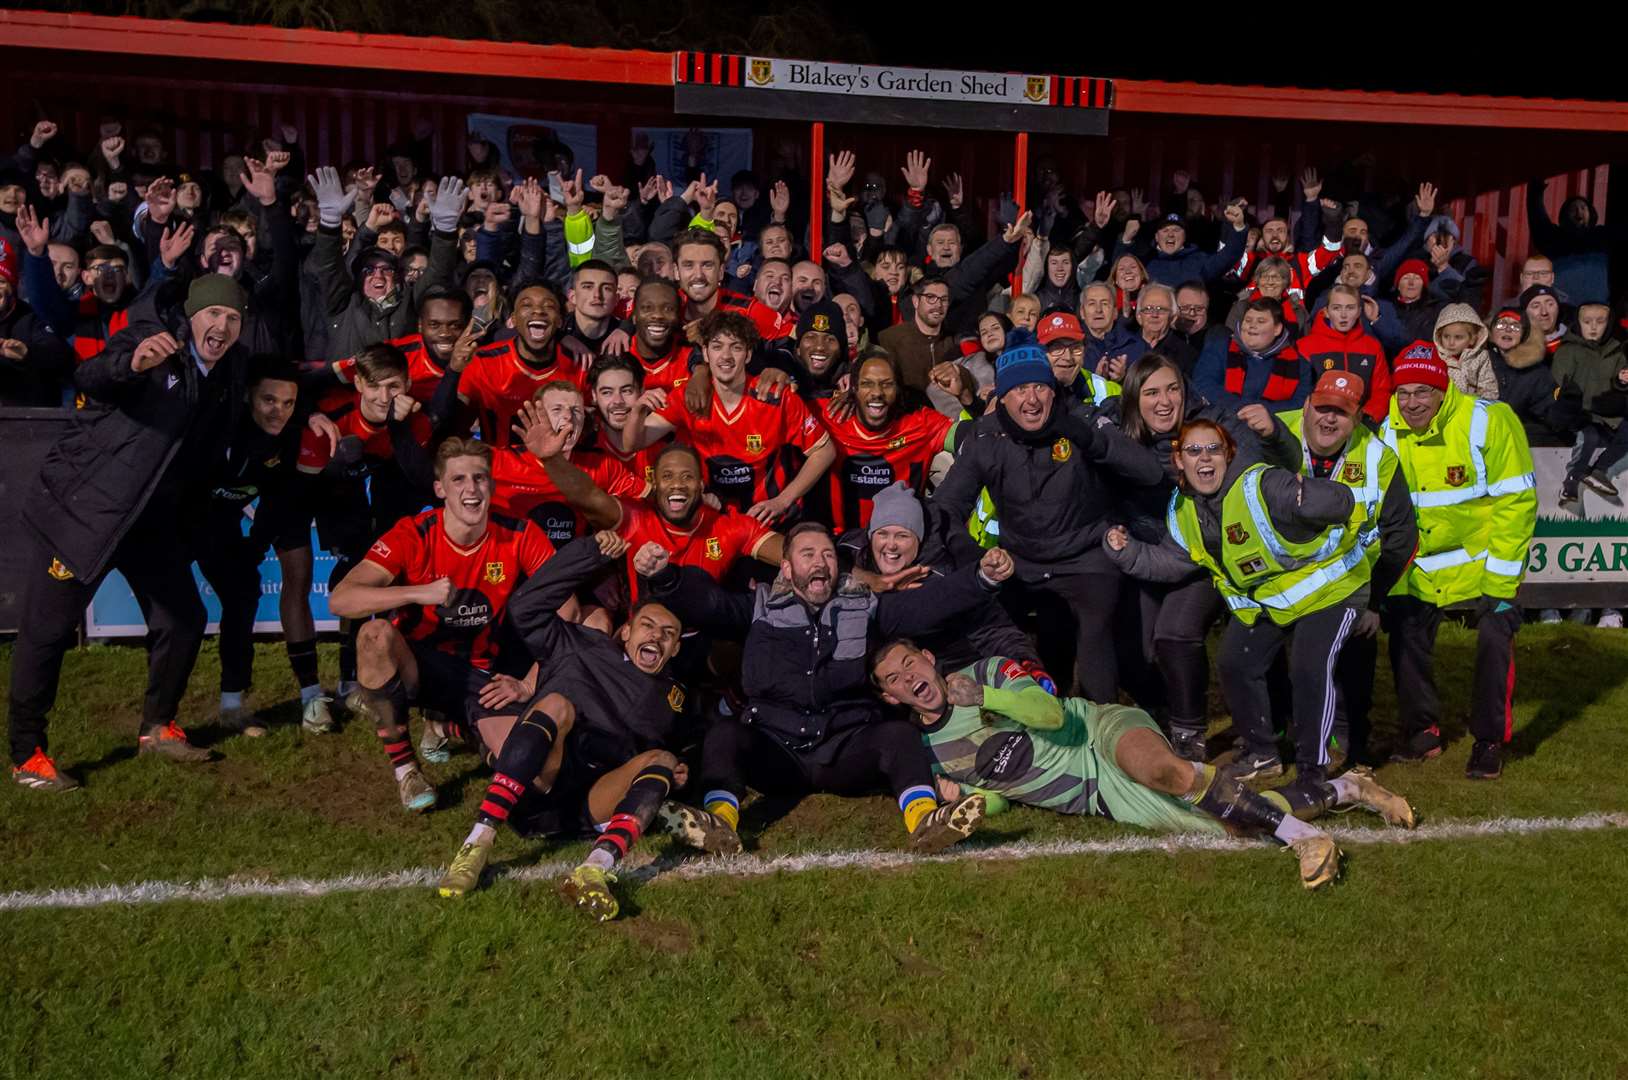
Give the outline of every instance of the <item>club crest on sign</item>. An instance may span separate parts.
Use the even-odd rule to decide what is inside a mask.
[[[760,434],[750,434],[746,436],[745,444],[748,451],[754,453],[760,453],[763,448],[763,442]]]
[[[721,540],[717,537],[708,537],[705,542],[705,557],[710,560],[716,561],[720,561],[722,557],[722,551]]]
[[[1444,481],[1450,486],[1457,487],[1464,485],[1467,481],[1467,467],[1455,465],[1447,468]]]
[[[1048,84],[1048,78],[1043,76],[1031,76],[1026,79],[1025,96],[1031,102],[1040,102],[1047,96]]]
[[[498,584],[506,581],[506,574],[503,561],[485,563],[484,579],[487,583]]]
[[[1360,462],[1347,462],[1342,469],[1341,479],[1348,484],[1361,484],[1365,482],[1365,468]]]
[[[1068,461],[1072,455],[1072,445],[1066,437],[1057,439],[1051,450],[1051,460],[1059,463]]]
[[[1226,538],[1229,543],[1236,545],[1240,545],[1250,540],[1250,533],[1239,523],[1233,523],[1226,526]]]
[[[774,79],[771,60],[760,58],[754,58],[750,61],[748,77],[753,84],[759,86],[764,86],[772,83]]]

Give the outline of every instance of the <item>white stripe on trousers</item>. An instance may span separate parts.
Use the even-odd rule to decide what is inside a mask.
[[[1318,750],[1317,765],[1328,765],[1328,743],[1337,709],[1337,682],[1335,671],[1339,655],[1357,613],[1356,607],[1348,607],[1335,635],[1326,660],[1325,677],[1325,697],[1319,729],[1320,736]]]

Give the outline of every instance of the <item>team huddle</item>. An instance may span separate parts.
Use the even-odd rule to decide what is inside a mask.
[[[1383,398],[1357,370],[1290,371],[1247,345],[1281,333],[1283,301],[1247,298],[1209,394],[1199,386],[1210,366],[1156,348],[1133,360],[1101,344],[1096,324],[1114,320],[1113,289],[1093,284],[1073,305],[1036,306],[1027,326],[976,321],[986,365],[886,334],[862,346],[843,302],[796,286],[788,260],[764,259],[751,297],[724,286],[731,247],[698,215],[635,280],[598,258],[574,258],[566,291],[536,276],[514,280],[497,321],[489,304],[363,253],[354,266],[361,298],[377,286],[415,321],[337,358],[297,364],[251,346],[255,301],[229,272],[163,284],[72,373],[80,403],[72,433],[50,451],[24,514],[36,544],[12,670],[9,742],[16,782],[46,792],[78,786],[49,755],[48,718],[80,613],[110,571],[121,571],[143,609],[150,662],[138,752],[187,763],[209,760],[177,722],[205,628],[193,562],[220,598],[221,722],[248,738],[268,734],[248,702],[262,559],[269,547],[282,565],[282,629],[307,733],[332,733],[342,718],[371,725],[403,808],[429,812],[439,796],[420,764],[474,752],[492,771],[470,832],[437,886],[445,898],[476,890],[504,825],[522,835],[595,837],[560,892],[598,920],[617,915],[616,870],[645,833],[659,829],[712,856],[740,853],[741,806],[750,796],[892,795],[913,851],[942,852],[1012,803],[1165,831],[1231,832],[1285,846],[1311,890],[1338,878],[1342,853],[1316,817],[1354,806],[1411,829],[1415,810],[1374,777],[1369,715],[1383,620],[1401,704],[1400,760],[1433,758],[1443,747],[1431,654],[1444,609],[1474,604],[1479,638],[1468,776],[1495,779],[1510,732],[1517,588],[1535,515],[1531,456],[1521,423],[1507,406],[1462,392],[1430,342],[1400,348]],[[327,607],[340,621],[339,684],[332,694],[320,681],[310,597],[316,546],[335,556]],[[928,272],[900,292],[915,332],[969,299],[972,282]],[[1208,636],[1220,624],[1218,675],[1239,748],[1228,760],[1211,762]],[[449,256],[464,185],[446,177],[428,205],[435,259]],[[1147,284],[1139,300],[1149,319],[1177,302],[1174,290]],[[332,169],[309,179],[324,208],[342,198]],[[1292,745],[1293,780],[1262,792],[1248,783],[1282,775]],[[991,244],[1016,252],[1026,214]],[[1271,382],[1305,378],[1310,392],[1274,394]]]

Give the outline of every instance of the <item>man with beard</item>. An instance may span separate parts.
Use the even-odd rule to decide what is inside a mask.
[[[697,415],[680,395],[666,401],[653,416],[650,390],[641,399],[623,433],[623,449],[628,452],[649,446],[671,434],[696,448],[707,466],[709,490],[724,502],[768,525],[799,509],[799,502],[828,468],[836,455],[829,434],[796,394],[785,393],[766,401],[753,394],[746,367],[757,341],[755,327],[741,315],[719,311],[703,319],[699,332],[710,377],[710,407]]]
[[[354,284],[345,269],[341,226],[356,201],[356,190],[346,190],[336,169],[323,166],[307,179],[317,198],[319,221],[316,240],[309,256],[310,267],[321,287],[322,312],[326,323],[326,355],[351,356],[367,344],[398,339],[411,332],[419,300],[432,285],[446,284],[457,257],[456,230],[466,202],[465,186],[458,177],[443,177],[429,206],[432,233],[430,264],[424,275],[405,289],[399,280],[396,256],[375,248],[363,254],[357,262],[358,283]]]
[[[901,402],[902,381],[896,362],[884,352],[875,352],[861,361],[854,374],[851,404],[844,410],[836,410],[829,399],[818,403],[837,450],[837,462],[830,471],[829,494],[832,527],[837,532],[868,525],[874,497],[897,482],[905,484],[910,492],[924,492],[929,465],[938,453],[952,449],[948,439],[957,422],[930,407],[904,408]]]
[[[744,641],[741,684],[748,700],[744,715],[717,720],[704,737],[700,778],[705,810],[738,828],[740,801],[748,785],[769,796],[797,796],[819,792],[856,796],[884,789],[896,796],[913,848],[932,853],[969,836],[983,816],[983,797],[976,794],[940,805],[935,797],[928,758],[913,727],[901,720],[885,718],[869,688],[866,659],[875,640],[904,633],[925,633],[948,627],[978,608],[1011,573],[1012,559],[998,548],[985,552],[979,564],[912,590],[879,595],[838,575],[835,547],[825,526],[803,522],[788,533],[779,579],[748,594],[725,591],[701,571],[672,565],[666,549],[647,543],[634,554],[643,594],[666,605],[688,625],[713,635]]]
[[[937,515],[928,518],[918,497],[902,480],[876,494],[868,527],[850,529],[837,539],[839,562],[877,592],[918,587],[922,581],[941,578],[979,561],[985,551],[961,524],[948,522]],[[991,655],[1016,656],[1043,686],[1056,689],[1027,636],[1015,625],[996,597],[992,596],[953,627],[918,637],[920,644],[933,650],[943,670],[949,671]]]
[[[613,317],[617,302],[617,277],[615,269],[608,263],[597,259],[590,259],[578,265],[572,273],[570,289],[567,296],[572,313],[564,331],[565,336],[578,342],[591,353],[598,354],[607,339],[617,328]]]
[[[848,363],[849,357],[845,317],[833,301],[821,299],[803,307],[789,336],[792,349],[779,348],[770,350],[763,361],[766,370],[777,367],[792,373],[799,393],[812,408],[829,400],[837,393],[839,381],[849,373]]]
[[[219,464],[246,399],[246,355],[237,342],[245,299],[239,285],[222,275],[209,275],[193,283],[182,305],[157,309],[154,321],[139,320],[110,340],[106,351],[78,366],[74,379],[88,406],[76,412],[73,430],[52,446],[21,509],[33,548],[22,564],[31,568],[11,657],[10,745],[15,782],[38,790],[63,791],[79,786],[47,756],[47,715],[56,697],[63,656],[73,643],[84,609],[109,571],[120,570],[140,602],[148,627],[149,672],[137,751],[187,762],[208,761],[210,753],[191,744],[175,720],[204,632],[205,614],[184,548],[175,542],[175,525]]]
[[[407,708],[415,703],[446,714],[453,735],[474,736],[481,720],[502,706],[487,706],[484,691],[499,658],[499,631],[510,596],[525,578],[537,572],[555,552],[544,533],[529,522],[490,514],[491,450],[479,442],[451,437],[440,446],[435,458],[435,495],[443,506],[400,521],[380,538],[330,594],[330,609],[342,619],[367,620],[357,637],[360,712],[371,720],[393,768],[402,806],[413,813],[432,809],[437,795],[419,768],[407,728]]]
[[[1291,239],[1290,223],[1282,216],[1275,216],[1261,226],[1259,240],[1253,249],[1246,251],[1240,260],[1227,274],[1228,280],[1241,284],[1252,282],[1257,267],[1262,260],[1276,256],[1283,258],[1290,266],[1290,278],[1286,292],[1293,299],[1303,301],[1307,284],[1331,264],[1339,251],[1320,242],[1305,251],[1296,251]]]
[[[930,372],[941,363],[960,359],[959,348],[953,336],[946,331],[945,324],[952,294],[950,286],[945,279],[935,274],[927,274],[910,289],[912,300],[907,318],[884,330],[876,337],[877,344],[888,351],[897,361],[906,387],[924,392],[930,381]]]
[[[582,389],[586,387],[586,367],[578,362],[562,344],[564,302],[555,288],[541,281],[525,284],[517,291],[507,325],[516,332],[512,338],[476,349],[473,358],[454,384],[450,377],[443,382],[442,394],[455,390],[459,402],[475,414],[483,440],[496,449],[513,442],[512,428],[516,414],[544,384],[563,379]]]
[[[557,454],[585,472],[597,486],[613,496],[643,497],[650,489],[641,476],[636,476],[616,457],[596,449],[578,446],[587,419],[581,392],[569,381],[559,380],[541,387],[535,398],[516,415],[521,442],[493,452],[493,511],[510,517],[527,518],[542,528],[556,548],[593,530],[567,502],[547,472],[539,452],[552,449],[556,433],[565,439]]]
[[[660,277],[643,279],[634,293],[632,318],[634,330],[630,351],[639,368],[641,385],[653,389],[670,390],[690,377],[689,356],[693,348],[678,331],[680,324],[680,295],[677,287],[670,280]]]
[[[724,265],[728,252],[722,240],[709,229],[692,227],[678,234],[673,241],[673,261],[679,286],[684,298],[683,318],[687,327],[714,311],[723,310],[744,314],[747,306],[732,299],[722,291]]]
[[[686,782],[688,769],[676,756],[694,722],[684,689],[667,673],[684,629],[675,615],[659,603],[640,604],[614,637],[561,619],[557,609],[624,552],[628,544],[612,533],[604,532],[569,543],[509,598],[510,621],[538,662],[522,681],[498,675],[482,691],[482,705],[499,710],[527,700],[518,716],[483,716],[475,726],[494,770],[472,830],[437,886],[441,897],[458,898],[477,887],[500,826],[508,821],[527,835],[599,833],[589,856],[560,885],[565,899],[600,922],[614,918],[620,908],[613,891],[616,866],[658,819],[683,841],[713,854],[739,853],[741,843],[731,827],[711,814],[669,801],[667,796]]]
[[[220,705],[221,724],[249,737],[263,737],[267,730],[243,704],[251,684],[254,654],[252,637],[262,591],[260,567],[268,543],[280,556],[310,547],[309,525],[297,512],[293,490],[300,431],[292,424],[299,390],[297,371],[274,355],[254,356],[250,373],[247,422],[240,423],[218,475],[210,482],[206,504],[189,524],[198,568],[219,599]],[[288,651],[304,704],[321,693],[313,633],[308,666],[300,664],[293,648]],[[301,595],[281,597],[286,612],[291,602],[308,605],[308,589]],[[297,637],[292,620],[284,619],[290,643]],[[245,516],[251,518],[247,536],[242,528]]]
[[[1301,410],[1279,413],[1284,432],[1298,440],[1303,448],[1302,474],[1320,479],[1333,479],[1351,488],[1358,504],[1364,508],[1364,545],[1371,575],[1367,603],[1340,652],[1336,670],[1341,709],[1333,733],[1348,762],[1367,762],[1369,719],[1377,659],[1381,604],[1404,574],[1418,544],[1418,530],[1407,485],[1394,452],[1360,420],[1363,402],[1370,399],[1359,375],[1344,369],[1325,369]]]
[[[73,379],[73,352],[17,294],[18,262],[6,241],[0,239],[0,405],[55,408],[63,404],[63,394]]]
[[[795,318],[789,314],[792,300],[792,267],[785,259],[769,258],[763,261],[753,285],[753,298],[747,309],[747,314],[757,328],[763,340],[772,341],[786,337]]]
[[[1225,339],[1217,338],[1208,342],[1195,367],[1194,387],[1205,399],[1233,411],[1250,404],[1261,404],[1268,409],[1299,408],[1316,380],[1311,368],[1300,356],[1284,323],[1281,302],[1264,297],[1250,302],[1245,308],[1236,331]]]
[[[468,294],[463,291],[436,286],[425,293],[419,304],[417,332],[387,343],[402,352],[408,363],[408,394],[428,410],[435,401],[436,394],[447,371],[463,371],[475,353],[475,338],[470,330],[473,307]],[[354,381],[355,357],[338,360],[332,366],[341,383],[350,384]]]
[[[1562,319],[1562,312],[1559,295],[1553,287],[1539,284],[1527,287],[1520,295],[1516,303],[1525,313],[1533,330],[1544,340],[1546,352],[1552,356],[1569,329]]]

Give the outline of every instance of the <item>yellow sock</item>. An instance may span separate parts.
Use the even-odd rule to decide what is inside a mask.
[[[914,833],[922,820],[937,808],[937,801],[931,788],[923,786],[916,786],[908,789],[898,797],[907,832]]]
[[[738,831],[739,821],[739,812],[738,803],[733,797],[721,792],[711,792],[703,808],[727,823],[731,829]]]

